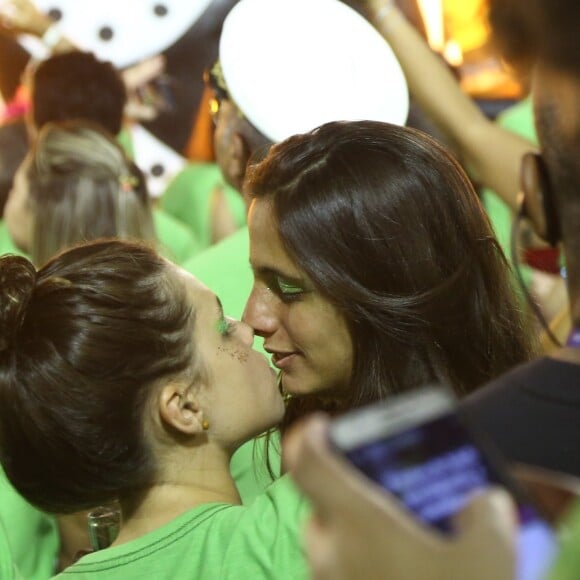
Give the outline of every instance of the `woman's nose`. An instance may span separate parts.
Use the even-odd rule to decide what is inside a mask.
[[[263,337],[273,334],[277,327],[277,318],[273,301],[275,298],[268,288],[257,288],[254,286],[246,304],[242,319],[247,324],[251,326],[256,335]]]

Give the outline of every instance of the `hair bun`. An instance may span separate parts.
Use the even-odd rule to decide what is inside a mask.
[[[36,283],[36,269],[30,261],[20,256],[8,255],[0,258],[0,352],[7,350],[11,347],[17,334],[23,323],[26,313],[28,304],[32,296]]]

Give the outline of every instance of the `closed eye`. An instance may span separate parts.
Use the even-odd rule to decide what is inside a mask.
[[[301,298],[306,291],[302,285],[287,280],[276,275],[275,280],[275,284],[274,286],[282,300],[288,302],[297,300]]]

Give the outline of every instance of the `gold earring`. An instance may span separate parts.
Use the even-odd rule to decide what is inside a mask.
[[[206,431],[209,429],[209,421],[204,419],[202,422],[202,428],[205,432]]]

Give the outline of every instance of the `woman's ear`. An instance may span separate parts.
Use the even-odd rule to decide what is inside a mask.
[[[549,176],[540,155],[528,153],[522,158],[520,178],[521,187],[524,196],[523,207],[524,214],[531,222],[537,235],[555,247],[560,239],[560,226],[552,190],[549,181]]]
[[[181,383],[175,383],[171,382],[163,387],[158,398],[159,413],[162,423],[169,426],[175,430],[186,435],[195,435],[206,430],[203,411],[201,407],[194,396],[193,390],[190,386],[186,386]]]

